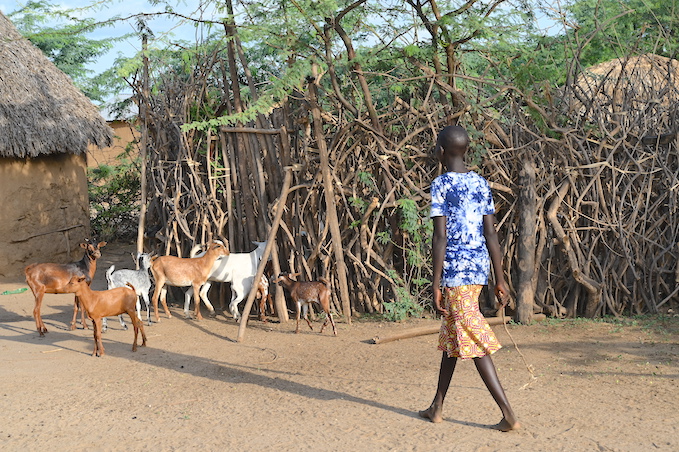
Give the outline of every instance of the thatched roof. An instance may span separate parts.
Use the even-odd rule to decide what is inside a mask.
[[[585,98],[614,103],[620,106],[631,100],[644,103],[651,102],[668,104],[675,101],[679,98],[679,61],[651,53],[611,60],[585,69],[578,78],[576,84]]]
[[[113,132],[92,102],[76,88],[69,77],[61,71],[33,45],[19,33],[7,18],[0,12],[0,157],[33,157],[58,153],[82,154],[86,152],[89,144],[104,147],[110,145]]]
[[[624,133],[640,137],[674,136],[679,126],[677,122],[679,110],[679,61],[654,54],[646,54],[616,59],[587,68],[576,78],[575,83],[570,86],[566,97],[570,112],[576,112],[582,120],[609,124],[613,128],[620,124]]]

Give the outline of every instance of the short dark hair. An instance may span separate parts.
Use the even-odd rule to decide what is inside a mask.
[[[470,140],[467,131],[463,128],[459,126],[446,126],[438,133],[436,148],[442,147],[444,151],[455,150],[466,150]]]

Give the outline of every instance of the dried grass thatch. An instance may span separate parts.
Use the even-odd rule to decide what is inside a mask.
[[[676,134],[677,105],[679,101],[679,61],[654,54],[645,54],[615,59],[587,68],[576,78],[576,82],[571,88],[571,111],[579,111],[583,119],[593,122],[602,121],[606,123],[611,122],[628,129],[631,124],[637,124],[636,130],[628,130],[631,134],[640,137],[654,137],[666,135],[670,136]]]
[[[613,93],[617,91],[627,91],[631,89],[638,90],[639,87],[654,87],[653,94],[657,95],[658,91],[667,93],[667,97],[657,99],[658,103],[667,103],[672,99],[676,99],[678,93],[677,78],[679,74],[679,61],[651,53],[622,59],[615,59],[587,68],[578,80],[578,85],[590,98],[595,95],[608,97],[613,100]],[[616,98],[616,106],[621,107],[621,98]]]
[[[110,145],[113,133],[96,107],[84,94],[77,89],[68,76],[61,71],[43,55],[41,51],[24,38],[4,15],[0,12],[0,156],[21,158],[60,153],[84,154],[90,144],[102,147]]]

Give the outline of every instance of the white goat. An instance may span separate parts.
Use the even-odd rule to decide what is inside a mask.
[[[241,316],[238,310],[238,305],[249,293],[252,287],[259,263],[266,247],[267,242],[253,242],[258,247],[250,253],[234,253],[218,258],[215,262],[211,270],[207,281],[200,291],[200,297],[213,312],[214,310],[207,297],[211,282],[227,282],[231,283],[231,291],[232,295],[229,309],[235,320],[239,320]],[[194,290],[191,287],[185,294],[184,314],[188,317],[190,300]],[[195,253],[196,249],[194,246],[191,256]]]
[[[149,293],[151,288],[151,280],[149,272],[151,260],[151,256],[146,253],[137,253],[137,260],[140,266],[139,270],[122,269],[115,271],[115,265],[111,266],[106,273],[106,277],[109,290],[118,287],[125,287],[129,283],[134,287],[138,297],[143,298],[147,312],[147,324],[151,326],[150,305]],[[127,331],[127,326],[125,323],[122,315],[120,315],[119,320],[122,327]],[[136,307],[138,316],[141,321],[141,316],[140,312],[141,308],[139,298]],[[107,330],[107,321],[104,317],[102,328],[103,332]]]

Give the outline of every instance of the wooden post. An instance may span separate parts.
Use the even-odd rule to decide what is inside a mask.
[[[274,302],[277,315],[281,323],[289,321],[287,306],[285,299],[284,289],[279,284],[274,284],[275,289]],[[278,247],[274,247],[272,250],[272,266],[275,277],[281,273],[280,263],[278,253]],[[270,286],[269,293],[272,290]]]
[[[259,281],[263,275],[266,264],[273,248],[275,244],[275,240],[277,232],[285,207],[292,179],[292,167],[285,167],[286,171],[282,189],[278,201],[276,208],[276,214],[267,239],[267,244],[258,266],[257,273],[252,281]],[[254,283],[250,292],[243,311],[239,326],[237,341],[242,342],[244,338],[246,325],[249,318],[252,306],[257,290],[257,285]]]
[[[323,181],[327,220],[330,227],[332,246],[334,252],[336,271],[340,288],[340,297],[343,313],[348,324],[351,324],[351,307],[349,295],[346,262],[345,264],[340,230],[335,203],[335,198],[332,177],[330,170],[329,154],[324,135],[323,130],[320,108],[317,102],[317,82],[315,79],[310,85],[310,101],[313,120],[313,129],[320,155],[320,164]],[[312,66],[312,73],[317,73],[317,67],[315,63]]]
[[[149,64],[147,52],[148,50],[148,36],[145,32],[142,36],[143,69],[142,76],[142,97],[138,105],[142,122],[140,154],[141,166],[140,176],[141,192],[140,212],[138,225],[137,244],[137,253],[144,253],[144,239],[145,219],[147,211],[147,153],[148,131],[148,118],[149,70]],[[139,270],[139,264],[137,260],[136,269]]]
[[[519,173],[519,184],[520,188],[518,201],[519,211],[518,229],[519,233],[517,246],[518,264],[517,304],[516,319],[519,323],[526,324],[532,319],[535,294],[533,279],[535,268],[537,205],[535,188],[536,178],[535,166],[530,155],[525,153],[522,163],[522,167]]]

